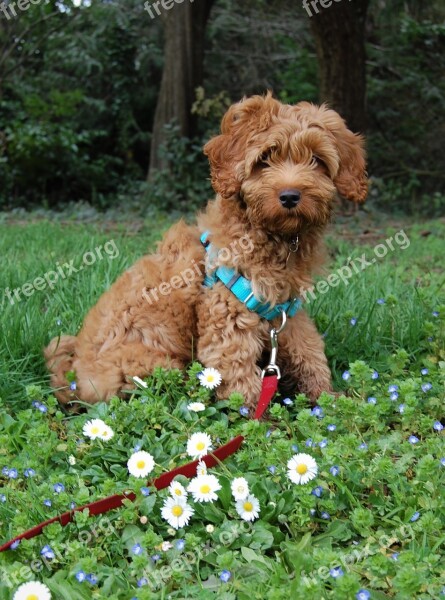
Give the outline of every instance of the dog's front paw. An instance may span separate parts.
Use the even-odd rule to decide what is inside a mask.
[[[256,408],[261,392],[261,379],[258,377],[247,380],[241,380],[229,382],[221,385],[217,390],[217,397],[220,399],[226,399],[231,394],[235,392],[240,393],[245,399],[244,405],[251,409]]]

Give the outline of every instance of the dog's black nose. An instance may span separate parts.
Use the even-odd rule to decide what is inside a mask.
[[[298,203],[301,197],[301,191],[293,189],[291,190],[285,190],[280,193],[279,198],[281,203],[285,208],[290,209],[295,207]]]

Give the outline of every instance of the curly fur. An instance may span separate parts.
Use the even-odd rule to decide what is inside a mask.
[[[198,217],[197,225],[188,226],[181,221],[170,229],[159,244],[156,253],[142,258],[119,278],[90,311],[79,334],[53,339],[44,352],[58,399],[63,403],[79,400],[92,403],[109,398],[132,386],[127,376],[145,376],[158,366],[183,368],[194,356],[206,366],[217,368],[223,375],[223,385],[218,388],[218,396],[223,397],[234,391],[242,392],[251,407],[256,403],[261,385],[260,374],[261,358],[268,345],[269,323],[246,309],[224,285],[218,283],[211,289],[203,287],[204,262],[210,262],[199,240],[201,230],[209,230],[214,247],[230,248],[246,235],[249,247],[238,245],[236,252],[221,253],[208,269],[227,262],[251,280],[254,293],[272,304],[286,301],[311,285],[312,276],[323,260],[322,234],[331,217],[336,192],[355,202],[364,202],[367,191],[363,137],[350,132],[339,115],[325,106],[316,106],[303,102],[293,106],[280,104],[269,92],[265,97],[253,96],[232,106],[222,120],[221,134],[210,140],[203,149],[210,161],[212,183],[217,196]],[[315,400],[321,392],[331,390],[331,381],[322,340],[305,311],[301,309],[280,335],[279,363],[286,380]],[[284,208],[279,200],[280,191],[298,189],[302,197],[295,208]],[[166,282],[172,282],[177,279],[169,294],[148,303],[149,292]],[[64,374],[72,369],[76,374],[77,390],[70,391]],[[192,265],[196,276],[186,284],[179,276]],[[290,243],[298,235],[299,251],[289,254]]]

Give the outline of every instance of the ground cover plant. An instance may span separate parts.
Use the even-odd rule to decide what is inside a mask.
[[[442,261],[445,223],[438,221],[415,225],[408,222],[368,227],[340,223],[331,231],[329,274],[356,263],[365,254],[369,267],[355,271],[348,280],[309,300],[308,308],[324,335],[336,389],[345,393],[335,398],[324,394],[313,409],[304,396],[278,397],[264,421],[252,421],[239,395],[217,402],[197,362],[185,372],[157,370],[130,398],[97,405],[78,415],[64,415],[48,387],[40,349],[56,332],[75,332],[88,308],[110,282],[158,237],[163,224],[141,223],[138,231],[124,223],[89,224],[35,222],[1,225],[0,249],[3,259],[1,278],[0,479],[0,544],[40,522],[76,506],[125,490],[136,491],[136,501],[97,518],[80,512],[69,526],[51,525],[40,535],[0,555],[0,600],[12,599],[22,584],[33,581],[44,583],[56,599],[208,598],[292,598],[383,599],[440,598],[445,586],[443,565],[445,456],[443,411],[445,360],[445,316]],[[149,480],[203,452],[198,442],[217,448],[240,433],[246,438],[239,452],[207,472],[206,491],[180,476],[174,488],[156,492]],[[14,290],[72,260],[77,270],[40,290],[35,286],[13,303],[4,290]],[[409,243],[388,245],[387,240],[403,230]],[[180,503],[183,512],[174,511],[170,496]],[[388,249],[383,257],[375,251],[379,243]]]

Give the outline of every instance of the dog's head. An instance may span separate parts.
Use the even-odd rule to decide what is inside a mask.
[[[348,130],[342,118],[334,111],[323,105],[318,107],[304,101],[294,106],[281,104],[268,93],[265,97],[253,96],[230,107],[222,120],[221,133],[206,144],[203,150],[210,160],[212,184],[216,192],[225,198],[239,198],[244,201],[249,219],[254,223],[268,230],[287,234],[298,231],[305,225],[323,226],[329,219],[336,190],[343,196],[356,202],[363,202],[367,194],[367,180],[363,137]]]

